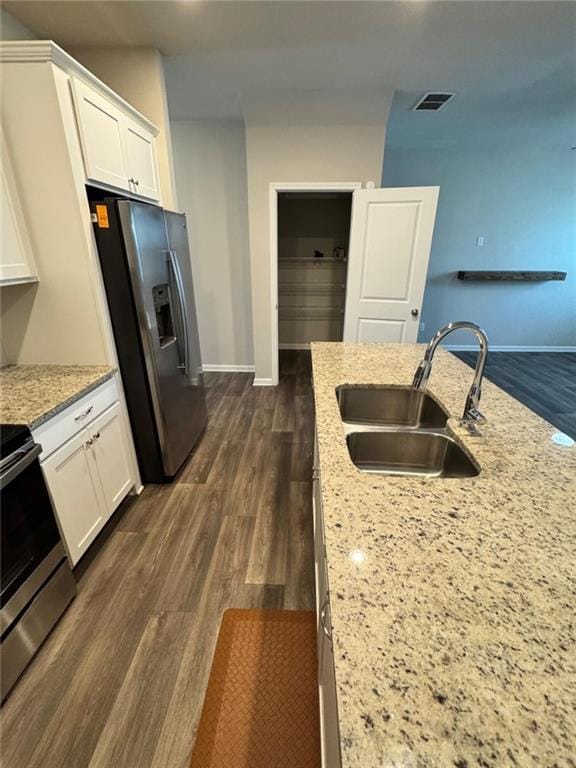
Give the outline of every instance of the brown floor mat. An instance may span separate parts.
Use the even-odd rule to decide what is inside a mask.
[[[317,681],[316,625],[314,612],[252,609],[229,609],[223,616],[191,762],[191,768],[320,768],[320,740]]]

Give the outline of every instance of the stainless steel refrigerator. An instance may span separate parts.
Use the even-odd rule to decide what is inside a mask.
[[[127,403],[142,478],[144,482],[165,482],[173,478],[199,439],[206,423],[206,412],[191,263],[185,215],[168,211],[153,205],[114,198],[96,199],[104,193],[89,190],[94,228]]]

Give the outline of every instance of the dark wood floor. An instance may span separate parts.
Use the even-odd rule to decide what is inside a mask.
[[[200,445],[172,486],[148,486],[137,500],[127,501],[105,533],[109,535],[89,565],[82,565],[78,596],[6,702],[2,712],[1,765],[5,768],[181,768],[188,764],[222,611],[229,607],[276,607],[312,609],[314,605],[313,545],[311,503],[313,411],[309,353],[283,353],[280,385],[276,388],[253,388],[251,374],[210,374],[206,376],[209,425]]]
[[[576,354],[569,353],[513,352],[489,352],[485,376],[560,430],[576,439]],[[476,366],[476,352],[460,352],[454,354],[472,367]]]

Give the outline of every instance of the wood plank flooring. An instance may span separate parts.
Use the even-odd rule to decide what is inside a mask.
[[[576,353],[509,352],[489,352],[485,375],[489,379],[560,430],[576,439]],[[476,352],[460,352],[453,354],[474,368],[476,361]]]
[[[314,567],[311,499],[313,416],[310,354],[305,352],[286,352],[281,354],[280,385],[276,388],[253,388],[250,374],[206,374],[209,421],[203,440],[171,486],[147,486],[140,498],[127,500],[77,571],[80,593],[5,703],[0,715],[1,732],[0,761],[4,768],[178,768],[188,765],[222,612],[229,607],[262,607],[306,609],[314,608]]]

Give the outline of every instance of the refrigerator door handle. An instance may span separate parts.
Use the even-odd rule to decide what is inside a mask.
[[[173,272],[178,295],[178,299],[180,318],[184,339],[184,365],[179,367],[183,368],[186,376],[189,376],[189,345],[188,322],[187,308],[185,303],[184,290],[181,272],[177,257],[174,251],[170,249],[167,251],[169,258],[169,262]]]

